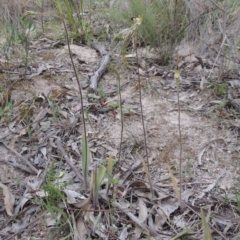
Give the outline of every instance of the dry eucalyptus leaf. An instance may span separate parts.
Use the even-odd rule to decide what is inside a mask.
[[[15,202],[15,198],[11,191],[7,186],[0,182],[0,189],[1,187],[3,192],[4,198],[4,202],[6,209],[6,211],[9,216],[13,216],[13,207]]]
[[[127,226],[125,226],[121,232],[120,236],[119,237],[120,240],[123,240],[128,239],[128,235],[129,235]]]
[[[67,198],[67,202],[70,204],[73,204],[81,202],[87,198],[85,197],[79,193],[75,191],[66,189],[65,189],[62,191],[66,194]]]
[[[166,214],[167,213],[168,216],[177,210],[179,206],[179,201],[175,198],[170,197],[168,198],[163,200],[161,206],[162,210],[163,208]]]
[[[31,199],[33,198],[32,194],[30,193],[26,193],[23,197],[20,204],[21,209],[23,209],[24,205]]]
[[[86,233],[87,235],[87,229],[84,223],[84,220],[81,218],[79,218],[77,222],[77,223],[78,239],[80,240],[84,240],[85,238]]]
[[[146,205],[141,198],[140,200],[139,198],[139,219],[141,223],[142,221],[142,223],[146,221],[148,216],[148,211]]]
[[[45,218],[46,224],[47,227],[51,227],[57,225],[57,221],[59,221],[61,217],[61,213],[59,213],[54,217],[50,214],[52,213],[47,213],[46,216],[46,220]]]

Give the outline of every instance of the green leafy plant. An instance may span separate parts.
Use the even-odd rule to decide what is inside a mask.
[[[137,67],[139,65],[138,48],[139,30],[140,25],[141,27],[142,21],[142,17],[138,16],[140,17],[138,17],[134,19],[134,23],[131,28],[131,30],[129,34],[131,37],[133,44],[133,48],[136,55],[136,63]],[[142,95],[142,87],[140,75],[139,68],[137,68],[138,70],[137,74],[138,78],[138,83],[139,97],[139,101],[141,112],[141,120],[143,132],[144,140],[145,156],[146,156],[148,172],[149,172],[149,163],[148,152],[146,132],[143,114]],[[151,188],[152,193],[153,195],[152,186]],[[151,185],[150,181],[149,182]]]
[[[219,110],[223,109],[227,104],[225,103],[227,102],[220,102],[217,107]]]
[[[119,102],[115,102],[113,103],[109,103],[109,105],[108,106],[113,109],[115,109],[119,108],[120,104]]]
[[[7,53],[10,48],[10,47],[18,45],[23,46],[24,53],[23,57],[25,68],[25,75],[27,71],[28,59],[29,52],[30,34],[33,30],[34,32],[35,27],[32,22],[28,18],[29,15],[37,14],[34,12],[25,12],[23,16],[18,18],[18,22],[20,27],[18,27],[14,24],[7,24],[6,27],[6,42],[3,48],[5,53]]]
[[[189,180],[194,178],[195,174],[194,166],[190,159],[189,158],[188,156],[186,163],[185,169],[185,173],[183,174],[183,178],[188,179],[189,179]]]
[[[55,182],[57,179],[56,175],[55,177],[54,161],[53,161],[50,166],[49,171],[46,177],[46,181],[43,185],[43,190],[49,194],[48,201],[50,204],[54,204],[60,200],[65,200],[65,196],[62,192],[63,185],[57,184]]]
[[[223,82],[225,83],[213,83],[212,86],[212,90],[213,94],[215,94],[217,96],[222,97],[226,97],[228,92],[229,87],[227,82]]]
[[[62,189],[67,185],[65,184],[56,184],[57,177],[55,175],[54,164],[54,160],[51,164],[49,171],[46,177],[46,181],[42,186],[43,189],[46,193],[46,201],[42,201],[41,203],[51,214],[54,219],[59,223],[58,216],[59,214],[65,218],[66,220],[67,218],[67,216],[65,212],[59,207],[58,208],[58,203],[62,202],[62,201],[66,200],[66,196],[63,194]]]
[[[51,112],[53,119],[57,120],[56,119],[60,116],[59,115],[61,116],[62,115],[58,112],[61,110],[56,101],[54,101],[56,100],[52,98],[48,98],[48,102],[51,110]]]
[[[117,178],[113,178],[113,173],[114,167],[116,163],[116,161],[114,161],[111,155],[107,158],[107,172],[108,180],[109,184],[114,184],[114,185],[118,183],[119,181],[119,179]]]
[[[141,16],[142,22],[138,29],[139,31],[139,43],[148,44],[152,47],[161,49],[160,50],[162,58],[161,61],[164,63],[168,63],[170,56],[171,51],[174,49],[174,45],[181,41],[183,38],[185,33],[185,29],[189,21],[188,14],[184,1],[172,1],[156,0],[150,1],[128,0],[127,3],[120,1],[116,1],[114,6],[110,12],[109,17],[113,23],[121,23],[128,27],[132,26],[131,20],[134,16],[134,18]],[[118,33],[117,36],[118,39],[125,38],[126,32],[126,28],[124,32]],[[131,38],[127,41],[130,43]]]
[[[13,102],[9,101],[7,102],[6,102],[5,106],[1,108],[0,109],[0,122],[6,122],[11,120],[12,118],[12,114],[10,112],[11,109],[13,104],[11,103]]]
[[[110,187],[112,187],[112,199],[114,200],[116,199],[116,195],[114,190],[115,186],[119,183],[119,178],[117,177],[113,177],[113,173],[114,167],[116,163],[116,161],[114,161],[111,155],[107,158],[107,170],[106,174],[108,179],[107,194],[109,191]]]
[[[88,168],[91,157],[90,148],[89,150],[87,139],[87,132],[85,118],[84,113],[83,96],[81,86],[80,78],[77,70],[73,60],[72,54],[70,48],[70,42],[66,24],[64,19],[63,10],[61,3],[61,0],[57,0],[57,5],[59,13],[61,16],[62,23],[63,23],[66,36],[67,43],[69,55],[71,60],[72,66],[74,70],[75,78],[76,76],[78,86],[81,103],[83,127],[82,144],[82,166],[84,178],[84,183],[86,191],[88,188],[87,176],[88,172]]]
[[[235,197],[236,196],[237,205],[239,212],[240,210],[240,193],[236,193]]]
[[[107,97],[107,96],[103,88],[97,88],[96,93],[97,91],[97,93],[102,99],[106,99]]]
[[[94,209],[96,209],[98,204],[98,194],[102,181],[104,178],[106,172],[106,168],[102,165],[101,165],[93,171],[92,178],[92,187],[91,185],[92,191],[92,196]]]
[[[211,231],[209,226],[208,223],[208,218],[210,217],[205,217],[203,210],[201,208],[201,213],[202,223],[204,235],[204,239],[211,240],[213,239],[211,235]]]
[[[6,42],[3,47],[4,52],[8,52],[8,50],[11,46],[15,45],[15,44],[17,40],[17,35],[15,26],[12,24],[7,24],[6,27]]]
[[[32,32],[35,28],[33,24],[30,20],[27,19],[26,15],[21,18],[20,17],[21,28],[22,26],[21,30],[17,31],[18,38],[20,42],[23,46],[25,51],[24,61],[25,65],[25,74],[27,73],[28,59],[29,50],[30,36],[29,38],[30,32]]]
[[[64,18],[68,21],[68,25],[70,29],[70,35],[69,33],[70,39],[82,41],[80,42],[85,43],[89,42],[91,34],[91,19],[86,19],[84,12],[84,1],[82,0],[78,1],[74,0],[57,0],[57,4],[59,12],[64,15]]]

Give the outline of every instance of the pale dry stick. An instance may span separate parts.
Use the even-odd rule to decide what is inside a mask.
[[[25,158],[15,150],[8,146],[7,145],[5,142],[1,141],[0,142],[6,149],[7,149],[13,153],[26,163],[33,172],[34,173],[37,175],[38,173],[38,171],[32,164],[29,160]]]
[[[79,92],[81,104],[83,125],[84,131],[84,137],[87,143],[87,135],[86,124],[84,114],[84,110],[83,97],[82,93],[80,80],[79,75],[75,66],[72,55],[70,47],[70,43],[67,28],[62,14],[61,12],[62,23],[63,21],[64,28],[66,35],[67,42],[69,54],[74,71],[75,77],[76,77],[79,90]],[[88,185],[86,179],[84,179],[85,188],[87,191]],[[85,144],[85,151],[87,154],[87,144]]]
[[[215,3],[214,2],[210,0],[212,3],[224,13],[223,24],[223,31],[222,35],[223,35],[222,43],[221,43],[219,51],[216,52],[218,53],[213,64],[213,68],[215,66],[217,61],[220,56],[221,58],[219,69],[220,67],[220,69],[218,77],[218,81],[220,81],[222,77],[223,71],[224,58],[225,58],[224,54],[221,54],[223,47],[227,38],[226,37],[226,29],[227,13],[226,8],[227,6],[226,0],[225,0],[224,5],[224,7],[225,9],[223,9]],[[208,76],[207,79],[209,79],[211,74],[211,71],[210,71]]]
[[[223,36],[226,35],[226,40],[229,46],[233,45],[232,44],[229,39],[226,33],[227,23],[227,2],[226,0],[224,6],[225,12],[224,10],[223,25],[223,29],[222,27],[220,23],[219,22],[219,27],[221,32]],[[231,49],[232,55],[234,59],[234,63],[239,63],[238,58],[236,54],[236,52],[234,52],[232,47],[229,49]],[[229,59],[222,55],[222,57],[224,57],[229,60]],[[237,51],[238,53],[238,50]]]
[[[2,162],[9,165],[13,166],[13,167],[21,169],[21,170],[29,173],[32,174],[34,173],[31,169],[26,166],[23,165],[18,163],[14,160],[11,160],[11,162],[3,159],[0,159],[0,162]]]
[[[230,60],[236,64],[237,63],[239,63],[238,58],[236,54],[236,52],[238,52],[237,46],[236,45],[232,47],[230,47],[232,55],[234,59],[234,61]],[[229,37],[226,35],[226,40],[228,44],[228,47],[233,45],[230,41]],[[220,31],[223,32],[223,29],[221,28],[221,24],[219,27],[220,27]],[[229,60],[229,58],[228,58],[222,54],[221,56],[226,57],[224,58]],[[234,51],[233,47],[236,47],[236,51]]]
[[[214,62],[213,65],[212,70],[214,67],[215,66],[216,66],[217,61],[220,55],[221,56],[224,58],[225,56],[222,54],[220,54],[226,39],[226,38],[225,36],[221,44],[220,49],[221,50],[217,51],[217,57],[216,57]],[[211,74],[211,70],[208,75],[207,79],[209,79]]]
[[[227,39],[226,33],[227,17],[227,0],[224,0],[224,7],[223,14],[224,14],[223,19],[222,36],[223,36],[222,47]],[[218,77],[218,82],[221,82],[222,80],[223,75],[224,71],[224,57],[223,55],[220,59],[220,64],[219,69],[220,69]],[[220,28],[221,30],[221,25],[219,22]],[[223,50],[223,54],[225,55],[224,52],[224,48]]]
[[[197,36],[195,37],[197,38],[202,42],[210,49],[215,52],[220,56],[226,57],[224,58],[234,63],[239,64],[240,62],[237,58],[237,60],[234,60],[226,56],[225,56],[219,51],[214,47],[210,46],[207,42]],[[217,62],[213,63],[215,64]],[[216,65],[212,65],[214,66]]]

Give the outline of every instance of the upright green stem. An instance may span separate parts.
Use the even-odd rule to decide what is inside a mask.
[[[134,32],[134,45],[136,57],[137,70],[139,90],[139,98],[141,113],[141,118],[143,130],[144,139],[145,153],[147,161],[148,170],[149,172],[149,162],[148,153],[147,144],[146,133],[144,121],[143,109],[142,102],[142,94],[141,89],[142,91],[141,82],[139,68],[139,61],[137,48],[138,38],[138,31],[137,26]]]
[[[123,135],[123,128],[124,122],[123,118],[122,103],[121,89],[119,88],[121,88],[120,83],[120,76],[118,72],[118,71],[115,70],[115,72],[117,76],[118,81],[118,85],[119,101],[120,112],[121,118],[121,132],[120,141],[119,152],[119,156],[118,160],[120,164],[121,154],[122,145]]]
[[[68,48],[69,53],[71,61],[77,81],[79,92],[81,104],[81,109],[83,123],[84,133],[84,137],[86,141],[85,147],[85,151],[87,154],[87,136],[86,123],[85,121],[84,112],[83,97],[81,87],[79,75],[77,71],[74,63],[73,60],[70,48],[70,43],[68,34],[66,26],[62,13],[61,14],[62,20],[64,27],[66,35]],[[88,182],[86,180],[86,176],[84,176],[85,181],[84,182],[85,186],[85,190],[89,189],[88,188]]]
[[[175,71],[175,76],[177,92],[178,104],[178,121],[179,139],[180,145],[179,162],[179,169],[180,187],[179,196],[180,212],[183,212],[182,201],[182,138],[181,129],[180,106],[180,98],[179,94],[180,82],[180,71],[177,66],[177,69]]]

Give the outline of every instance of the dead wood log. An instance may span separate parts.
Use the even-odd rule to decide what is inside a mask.
[[[240,106],[237,101],[236,102],[234,98],[233,98],[231,90],[228,91],[228,97],[227,95],[229,103],[239,112],[240,112]]]
[[[98,82],[106,70],[109,62],[110,60],[110,56],[108,52],[105,47],[105,46],[102,45],[97,43],[94,43],[90,46],[93,48],[97,50],[101,55],[102,59],[100,65],[100,66],[90,79],[90,86],[89,84],[90,91],[94,91],[95,92],[97,88]]]

